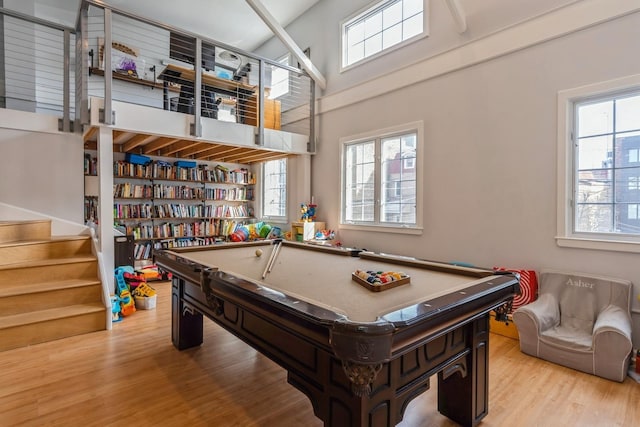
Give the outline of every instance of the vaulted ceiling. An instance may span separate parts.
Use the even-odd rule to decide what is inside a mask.
[[[179,29],[185,29],[231,46],[250,52],[272,37],[273,33],[244,0],[106,0],[101,2],[114,8],[148,19],[168,24]],[[68,26],[74,27],[80,0],[19,0],[17,7],[25,7],[29,3],[35,3],[34,11],[37,16],[55,20]],[[261,0],[262,3],[283,27],[289,24],[320,0]],[[17,0],[9,0],[4,3],[10,3]]]

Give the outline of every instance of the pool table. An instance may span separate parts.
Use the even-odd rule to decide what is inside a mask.
[[[401,421],[408,402],[430,388],[430,376],[438,374],[438,411],[461,425],[476,425],[488,412],[488,370],[489,314],[491,310],[505,311],[519,289],[519,278],[509,273],[499,274],[490,270],[458,266],[393,255],[275,240],[268,240],[158,251],[155,263],[172,274],[172,342],[180,351],[203,343],[203,314],[288,370],[288,382],[310,397],[315,415],[328,426],[392,426]],[[390,271],[401,272],[409,276],[409,283],[375,293],[351,277],[356,270]]]

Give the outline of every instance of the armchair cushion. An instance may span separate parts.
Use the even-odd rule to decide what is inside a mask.
[[[632,347],[630,311],[632,286],[631,282],[623,280],[577,273],[547,270],[541,273],[539,284],[540,295],[537,301],[519,308],[512,315],[519,333],[521,351],[562,365],[617,381],[624,381]]]

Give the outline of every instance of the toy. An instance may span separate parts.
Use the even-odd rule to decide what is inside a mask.
[[[133,274],[135,270],[130,266],[123,266],[115,269],[116,289],[115,289],[120,307],[120,312],[123,316],[127,316],[135,312],[135,304],[128,286],[123,275],[126,273]]]
[[[119,298],[115,295],[111,295],[110,297],[111,301],[112,321],[113,322],[118,322],[122,320],[122,318],[120,314],[121,311]]]
[[[136,270],[138,277],[142,277],[141,281],[145,282],[159,280],[171,280],[171,274],[163,271],[159,269],[157,265],[153,265],[149,265],[142,268]]]
[[[136,311],[134,299],[131,295],[130,291],[126,290],[120,294],[120,310],[123,316],[127,316],[134,313]]]
[[[316,207],[318,206],[312,203],[308,204],[301,204],[301,221],[306,222],[311,222],[315,221],[316,215]]]
[[[134,296],[143,297],[151,297],[157,294],[154,288],[145,283],[142,283],[132,292]]]

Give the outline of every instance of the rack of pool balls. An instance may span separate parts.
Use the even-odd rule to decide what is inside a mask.
[[[382,291],[406,284],[410,282],[410,277],[402,272],[393,272],[356,270],[352,275],[352,280],[372,291]]]

